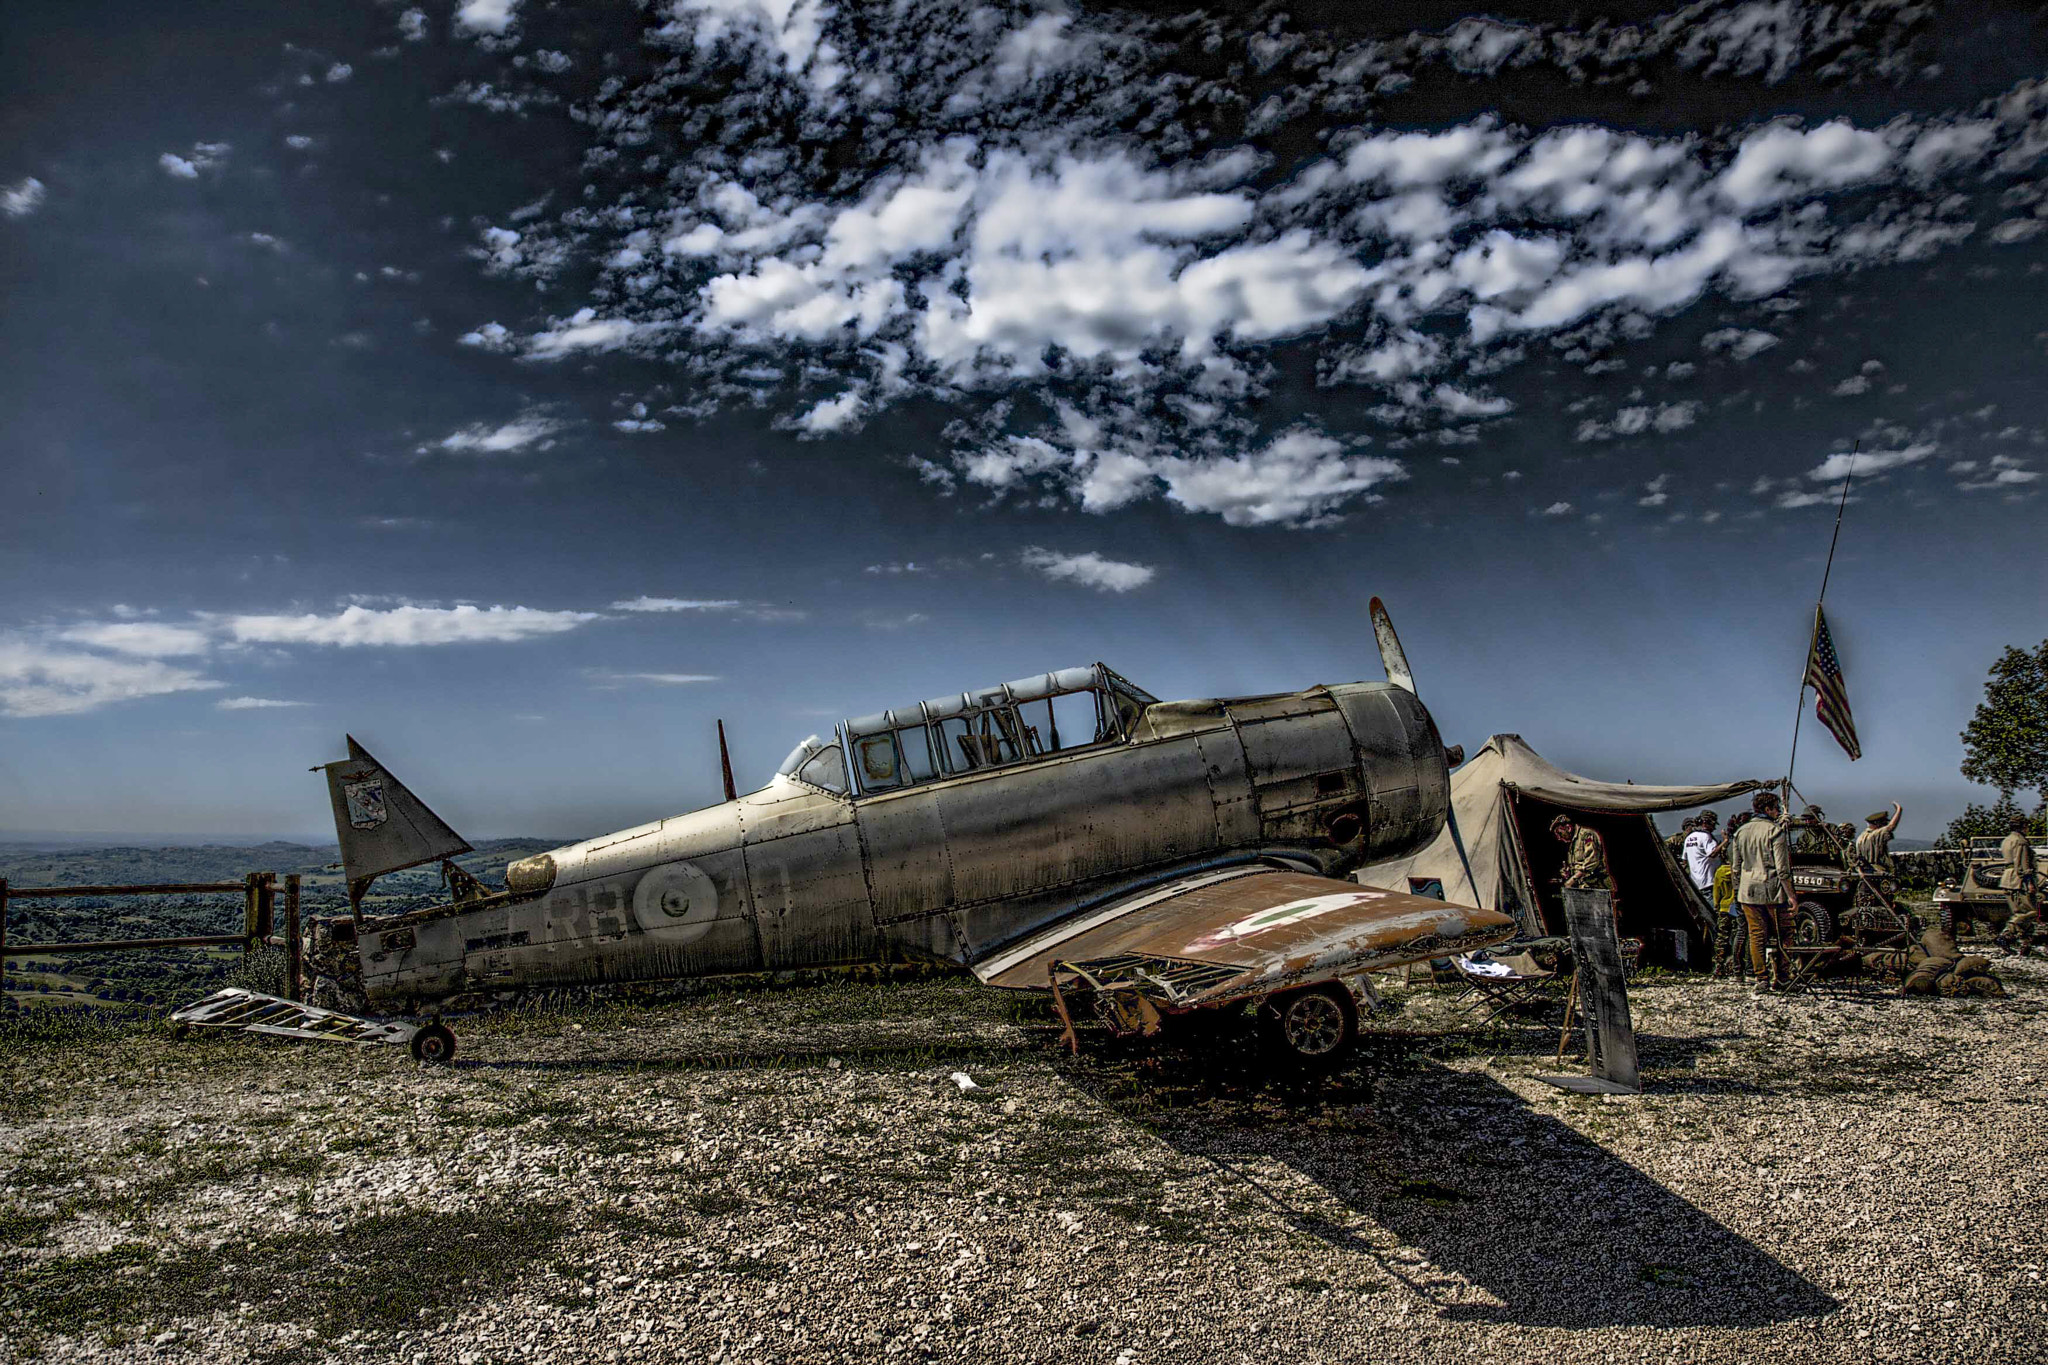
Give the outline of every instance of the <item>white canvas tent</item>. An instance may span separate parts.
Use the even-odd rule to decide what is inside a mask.
[[[1566,848],[1548,831],[1555,814],[1566,813],[1602,833],[1615,882],[1622,933],[1645,940],[1644,962],[1673,967],[1704,967],[1712,912],[1665,849],[1649,814],[1713,804],[1769,784],[1755,780],[1696,786],[1644,786],[1587,779],[1552,766],[1517,735],[1497,734],[1451,776],[1451,802],[1470,865],[1470,880],[1448,827],[1421,851],[1406,858],[1369,865],[1355,874],[1361,882],[1495,909],[1518,918],[1526,935],[1563,934],[1564,920],[1557,882]]]

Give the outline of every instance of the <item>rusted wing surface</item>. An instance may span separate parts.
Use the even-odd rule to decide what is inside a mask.
[[[1158,1002],[1178,1009],[1217,1004],[1299,984],[1463,952],[1503,941],[1515,933],[1515,921],[1493,911],[1292,871],[1253,866],[1201,874],[1146,891],[1076,917],[973,964],[979,979],[997,987],[1045,989],[1055,965],[1081,981],[1131,983]]]

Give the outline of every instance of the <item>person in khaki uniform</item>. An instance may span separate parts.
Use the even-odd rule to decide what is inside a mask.
[[[1549,827],[1555,836],[1569,845],[1563,870],[1562,885],[1565,889],[1603,890],[1609,893],[1611,911],[1619,928],[1619,897],[1615,892],[1603,838],[1595,831],[1575,823],[1569,815],[1559,814]]]
[[[1790,841],[1781,817],[1782,805],[1776,794],[1762,790],[1752,796],[1753,817],[1732,836],[1731,853],[1737,880],[1737,895],[1748,930],[1750,964],[1757,977],[1759,992],[1784,983],[1789,971],[1782,951],[1790,940],[1796,895],[1792,887]],[[1766,952],[1767,942],[1775,942],[1780,950],[1775,967],[1775,981]]]
[[[2000,878],[2000,887],[2006,892],[2011,915],[1998,940],[2001,946],[2011,948],[2017,935],[2019,955],[2028,956],[2041,921],[2041,912],[2037,895],[2037,864],[2024,818],[2014,817],[2001,846],[2000,854],[2005,866]]]
[[[1866,828],[1854,838],[1854,858],[1861,869],[1888,876],[1895,871],[1889,848],[1902,816],[1902,807],[1894,802],[1889,817],[1883,812],[1876,812],[1866,817]]]

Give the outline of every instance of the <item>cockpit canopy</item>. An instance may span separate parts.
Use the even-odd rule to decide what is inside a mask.
[[[1145,708],[1158,700],[1100,663],[1087,667],[1071,668],[847,720],[828,739],[814,735],[795,747],[777,773],[836,794],[867,795],[1126,739]]]

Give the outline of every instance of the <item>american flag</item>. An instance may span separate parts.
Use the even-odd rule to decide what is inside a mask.
[[[1846,693],[1844,677],[1823,613],[1817,605],[1811,649],[1806,666],[1805,683],[1816,691],[1816,716],[1835,738],[1852,761],[1860,758],[1861,754]]]

